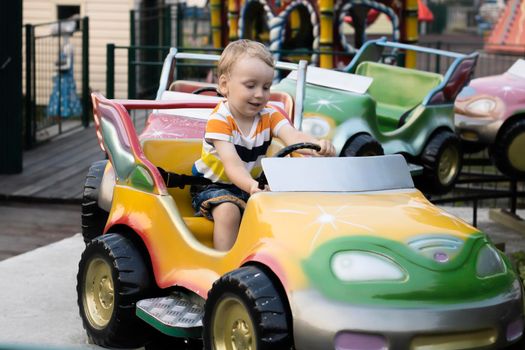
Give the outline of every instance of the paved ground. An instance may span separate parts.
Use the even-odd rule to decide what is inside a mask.
[[[0,201],[0,249],[0,260],[43,246],[64,238],[69,237],[73,234],[80,231],[80,205],[66,204],[34,203],[23,203]]]
[[[86,337],[81,325],[76,304],[76,266],[84,246],[81,236],[78,234],[55,243],[0,262],[0,279],[2,286],[0,293],[0,343],[18,343],[48,345],[73,345],[77,346],[86,345]]]
[[[76,279],[77,265],[84,246],[81,236],[74,233],[79,231],[79,211],[77,206],[63,205],[31,205],[0,203],[0,218],[3,226],[0,230],[2,239],[1,250],[7,254],[28,249],[28,252],[8,258],[0,262],[0,343],[20,343],[58,346],[65,349],[90,348],[98,348],[87,344],[76,304]],[[489,220],[487,208],[478,212],[479,227],[491,235],[496,242],[505,241],[509,251],[525,250],[523,234],[506,228]],[[469,223],[472,219],[472,210],[468,208],[455,208],[447,207],[448,211],[463,218]],[[68,237],[54,243],[45,245],[51,241],[61,237]],[[514,349],[523,349],[525,345],[520,343]],[[525,218],[525,209],[518,213]],[[8,349],[0,344],[0,349]]]

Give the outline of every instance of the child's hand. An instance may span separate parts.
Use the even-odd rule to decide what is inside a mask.
[[[250,195],[254,195],[252,194],[259,192],[268,191],[268,186],[265,186],[265,188],[263,190],[258,187],[258,185],[259,185],[257,181],[254,181],[250,187],[249,192]]]
[[[336,153],[334,145],[328,140],[323,139],[318,141],[318,145],[322,148],[319,151],[315,152],[318,155],[328,157],[332,157],[336,155]]]

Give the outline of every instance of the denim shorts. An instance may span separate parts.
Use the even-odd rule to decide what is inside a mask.
[[[191,186],[190,191],[192,198],[192,205],[198,215],[200,214],[208,219],[213,220],[211,212],[214,207],[222,203],[230,202],[238,206],[242,214],[246,205],[246,203],[249,197],[249,194],[243,191],[234,185],[220,184],[211,184],[209,185],[195,185]]]

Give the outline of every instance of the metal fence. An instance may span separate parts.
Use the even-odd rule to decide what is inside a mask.
[[[23,58],[24,66],[23,74],[24,90],[24,138],[25,148],[31,148],[40,142],[44,141],[76,128],[89,126],[90,107],[89,86],[89,19],[85,17],[78,20],[78,29],[71,35],[64,33],[62,27],[66,21],[59,21],[34,25],[30,24],[25,25]],[[66,104],[77,98],[81,106],[70,113]],[[68,48],[71,54],[68,62],[64,54],[65,41],[69,42]],[[75,95],[65,95],[70,92],[76,92]]]
[[[115,98],[115,71],[117,51],[124,51],[127,53],[119,56],[128,57],[128,90],[127,96],[118,96],[118,98],[154,98],[158,87],[158,81],[164,59],[171,47],[167,46],[119,46],[112,44],[107,44],[106,95],[110,98]],[[211,80],[210,72],[216,66],[213,64],[203,64],[202,61],[198,62],[193,62],[190,61],[178,64],[175,74],[175,79],[185,79],[199,81]],[[314,55],[326,54],[326,52],[317,50],[283,50],[275,50],[271,53],[278,53],[283,61],[294,61],[297,57],[306,59]],[[134,74],[143,67],[155,67],[158,71],[153,82],[137,81],[137,76],[140,80],[140,75]],[[218,54],[223,50],[209,47],[197,48],[193,47],[178,47],[177,50],[181,52]],[[138,52],[144,52],[150,51],[155,53],[153,60],[140,60]],[[346,57],[348,62],[353,54],[345,52],[334,51],[329,53],[334,56]],[[138,86],[148,86],[148,89],[143,89],[141,94],[136,88]]]
[[[154,95],[162,67],[157,62],[162,62],[170,47],[182,46],[195,47],[205,47],[210,45],[211,41],[210,19],[208,7],[200,7],[188,6],[182,2],[174,5],[168,5],[156,7],[144,7],[130,11],[130,46],[134,49],[128,50],[129,71],[128,90],[130,96],[143,98]]]
[[[506,71],[520,56],[509,54],[500,54],[488,53],[484,51],[482,42],[460,42],[448,43],[440,41],[432,42],[421,42],[417,45],[438,49],[462,53],[469,53],[477,51],[480,53],[473,78],[493,75],[500,74]],[[422,70],[435,72],[443,74],[450,63],[451,59],[446,57],[425,55],[418,55],[417,68]]]

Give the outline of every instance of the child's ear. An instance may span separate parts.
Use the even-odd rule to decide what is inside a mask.
[[[227,86],[228,78],[224,74],[219,77],[218,86],[218,90],[222,95],[226,97],[228,92]]]

